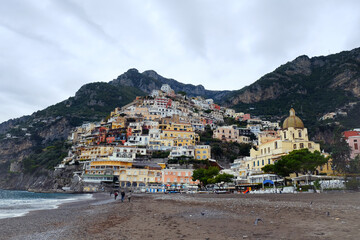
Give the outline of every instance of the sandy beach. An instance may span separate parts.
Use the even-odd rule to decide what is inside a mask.
[[[214,194],[149,194],[133,195],[131,203],[115,200],[106,193],[93,194],[95,199],[61,205],[58,209],[37,211],[21,217],[0,220],[0,239],[147,239],[360,239],[360,193],[349,193],[337,192],[333,193],[310,194],[312,193],[255,195],[231,194],[218,195]]]

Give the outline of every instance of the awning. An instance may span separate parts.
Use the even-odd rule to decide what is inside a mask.
[[[275,183],[271,180],[265,180],[264,179],[263,184],[269,183],[273,185]]]

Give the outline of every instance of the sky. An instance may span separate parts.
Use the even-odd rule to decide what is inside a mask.
[[[84,84],[97,81],[109,82],[133,67],[140,71],[153,70],[167,78],[172,78],[184,83],[199,84],[210,90],[236,90],[251,84],[267,73],[300,55],[316,56],[332,54],[360,47],[360,1],[304,0],[232,0],[148,0],[102,0],[0,0],[0,122],[30,114],[75,95],[76,91]]]

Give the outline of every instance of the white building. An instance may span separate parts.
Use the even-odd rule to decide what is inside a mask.
[[[145,146],[149,143],[149,139],[150,139],[149,135],[145,135],[135,136],[131,135],[131,137],[130,135],[127,142],[125,142],[125,146]]]
[[[171,150],[169,157],[171,159],[175,158],[176,157],[180,157],[182,156],[194,158],[195,156],[194,152],[194,148],[191,146],[182,146],[178,147],[172,147]]]

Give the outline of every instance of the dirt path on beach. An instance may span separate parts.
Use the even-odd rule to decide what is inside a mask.
[[[55,210],[37,212],[24,217],[5,220],[0,221],[0,226],[1,239],[137,239],[143,240],[148,239],[360,239],[360,193],[324,193],[320,194],[285,194],[251,195],[216,195],[210,194],[186,195],[172,194],[162,195],[133,195],[132,203],[111,200],[108,195],[103,194],[95,201],[79,204],[63,206]]]

